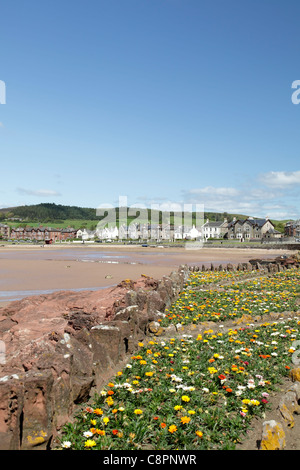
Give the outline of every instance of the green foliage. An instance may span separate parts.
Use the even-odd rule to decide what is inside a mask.
[[[57,205],[53,203],[43,203],[36,205],[22,206],[10,208],[10,212],[13,217],[18,217],[23,220],[27,220],[43,222],[52,222],[57,220],[76,219],[76,220],[81,219],[96,220],[96,210],[88,208],[82,208],[77,206],[73,206]]]

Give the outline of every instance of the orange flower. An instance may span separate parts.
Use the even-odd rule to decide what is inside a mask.
[[[117,435],[119,431],[117,429],[113,429],[112,432],[113,435]]]
[[[94,434],[102,435],[103,436],[105,435],[105,431],[101,430],[97,428],[91,428],[90,431]]]
[[[160,425],[160,426],[163,430],[166,426],[166,423],[162,422]]]
[[[109,395],[113,395],[114,393],[114,391],[110,390],[106,393]]]
[[[192,419],[186,416],[183,416],[181,419],[181,423],[184,424],[186,424],[190,422],[191,420]]]

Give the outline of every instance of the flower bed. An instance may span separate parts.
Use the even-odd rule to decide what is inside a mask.
[[[255,279],[245,281],[245,282],[236,284],[236,288],[240,290],[263,291],[281,292],[296,293],[300,293],[300,273],[299,269],[290,269],[292,270],[277,273],[269,277],[265,276],[260,277]],[[225,288],[233,288],[233,283],[230,287],[225,285],[221,286]]]
[[[208,329],[193,337],[187,335],[166,340],[151,340],[146,344],[140,344],[139,349],[124,368],[110,381],[96,397],[92,405],[84,408],[76,417],[73,423],[65,425],[61,441],[61,448],[82,449],[136,450],[147,449],[153,450],[234,449],[249,427],[253,416],[262,416],[269,405],[268,400],[269,394],[273,393],[283,377],[287,375],[292,364],[293,343],[300,340],[300,317],[292,313],[289,318],[282,318],[275,322],[265,322],[260,325],[250,323],[243,327],[226,330],[226,323],[221,324],[219,316],[215,330]],[[193,305],[195,292],[188,287],[169,311],[181,311],[185,305]],[[213,292],[204,292],[210,302],[219,300],[224,309],[224,299]],[[199,298],[193,312],[184,310],[184,321],[199,314]],[[226,300],[229,312],[236,308],[239,312],[241,299],[238,296],[239,304]],[[286,296],[275,300],[286,310]],[[163,321],[172,321],[167,314]],[[254,295],[248,298],[254,304]],[[230,318],[225,314],[224,319]]]
[[[237,281],[248,277],[256,273],[253,271],[227,271],[222,270],[218,271],[206,271],[202,272],[200,271],[191,273],[187,285],[192,287],[196,287],[203,286],[210,284],[219,284]]]
[[[231,285],[222,290],[214,288],[197,290],[202,281],[204,273],[196,274],[190,277],[189,281],[179,296],[178,300],[173,304],[171,308],[167,309],[165,317],[161,321],[161,326],[166,326],[171,323],[176,324],[180,323],[183,325],[191,323],[198,323],[204,321],[223,321],[238,318],[245,314],[256,315],[263,315],[267,313],[273,312],[296,311],[299,297],[299,269],[291,272],[285,272],[276,274],[270,278],[269,277],[238,282],[233,281]]]

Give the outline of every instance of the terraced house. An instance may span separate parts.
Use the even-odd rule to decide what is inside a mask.
[[[241,220],[234,218],[232,222],[228,224],[227,239],[238,239],[242,240],[259,239],[265,238],[272,234],[276,233],[274,224],[267,218],[262,219],[262,218],[255,219],[249,216],[247,219]]]
[[[204,239],[213,238],[218,238],[216,239],[224,238],[227,233],[228,229],[228,223],[226,217],[223,222],[221,221],[209,221],[209,219],[207,219],[205,224],[203,225],[201,230],[202,230],[203,237]]]
[[[8,225],[0,223],[0,237],[5,238],[9,238],[10,234],[10,227]]]
[[[289,237],[293,237],[300,238],[300,219],[299,219],[295,221],[294,220],[288,221],[285,226],[285,236]]]
[[[15,240],[45,241],[47,243],[66,240],[76,237],[76,230],[71,228],[62,229],[58,229],[46,227],[20,227],[16,228],[12,228],[10,237]]]

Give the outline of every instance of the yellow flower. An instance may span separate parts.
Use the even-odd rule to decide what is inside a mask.
[[[174,410],[178,411],[182,409],[182,406],[178,405],[176,405],[175,407],[174,405]]]
[[[139,415],[143,414],[143,411],[140,409],[135,409],[134,412],[134,414]]]
[[[182,401],[187,402],[191,401],[189,400],[191,399],[187,396],[185,395],[181,397]]]
[[[196,430],[196,435],[201,438],[203,436],[203,432],[202,432],[198,430],[197,432]]]
[[[170,427],[169,425],[168,431],[171,433],[173,433],[177,431],[177,429],[176,425],[171,425]]]
[[[96,420],[91,419],[91,421],[90,421],[93,426],[97,425],[96,424]]]
[[[246,405],[250,403],[250,400],[248,399],[244,399],[243,398],[242,403],[246,404]]]
[[[96,442],[94,440],[88,439],[85,443],[85,447],[89,447],[88,448],[92,447],[96,445]]]
[[[103,420],[104,424],[107,425],[110,420],[108,417],[104,417]]]
[[[250,403],[255,406],[257,406],[261,403],[257,400],[253,399],[249,401],[251,402]]]

